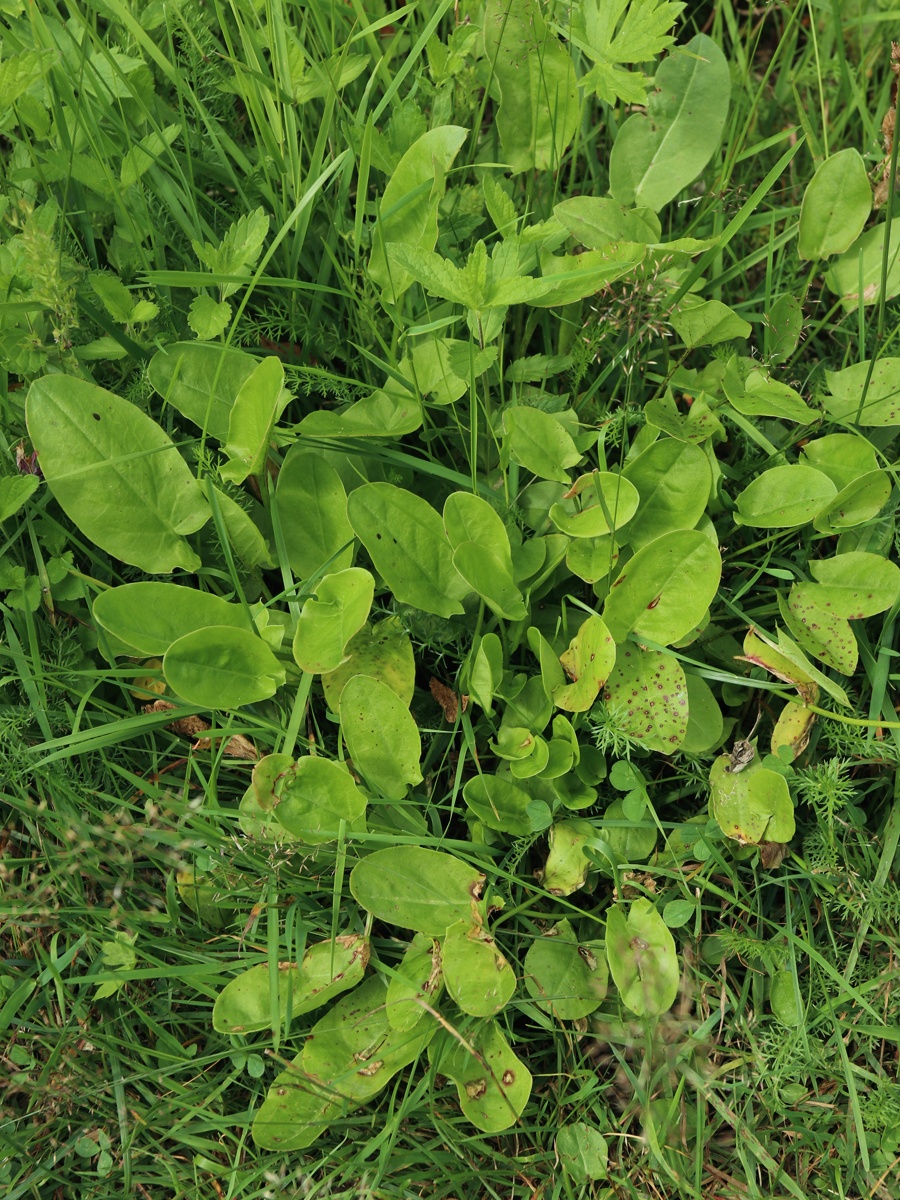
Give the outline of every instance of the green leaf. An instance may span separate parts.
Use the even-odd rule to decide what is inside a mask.
[[[460,920],[471,922],[476,911],[475,905],[480,896],[484,877],[479,871],[451,855],[417,846],[397,846],[374,852],[358,862],[351,872],[349,884],[352,895],[360,905],[377,919],[436,937],[442,937],[449,926]]]
[[[270,356],[262,360],[240,388],[230,412],[227,440],[223,448],[230,461],[221,466],[221,477],[232,483],[239,484],[249,476],[259,477],[264,470],[273,427],[290,397],[284,388],[284,369],[277,356]]]
[[[654,79],[655,87],[647,102],[647,115],[635,113],[621,126],[610,156],[610,192],[620,204],[662,209],[702,172],[719,146],[728,115],[731,81],[727,60],[714,41],[700,33],[661,62]]]
[[[694,445],[671,438],[664,438],[655,442],[625,467],[623,475],[638,491],[639,506],[636,514],[619,540],[629,542],[636,551],[658,538],[672,531],[693,529],[706,509],[712,485],[712,473],[706,453]]]
[[[181,341],[159,350],[150,361],[148,368],[149,381],[164,400],[198,427],[223,444],[227,437],[231,409],[242,386],[258,365],[258,360],[242,351],[220,345]]]
[[[757,477],[736,498],[737,513],[736,522],[754,527],[769,529],[798,527],[809,522],[835,498],[837,490],[829,478],[820,471],[802,465],[787,465],[770,468]]]
[[[877,470],[878,462],[874,447],[866,438],[855,434],[836,433],[805,442],[801,452],[802,463],[820,471],[830,478],[839,492],[859,478]]]
[[[228,541],[243,564],[250,570],[259,566],[271,568],[277,564],[271,548],[259,527],[247,511],[230,496],[212,485],[210,479],[206,477],[198,481],[204,495],[209,501],[210,493],[214,493]],[[258,514],[262,513],[261,506],[254,504],[253,508]]]
[[[554,215],[576,240],[590,249],[600,249],[616,242],[625,242],[655,244],[662,240],[661,224],[654,210],[628,208],[607,197],[579,196],[561,202],[554,207]],[[586,11],[583,5],[580,12]]]
[[[517,405],[506,408],[503,414],[503,425],[510,454],[516,462],[541,478],[569,483],[567,469],[575,465],[580,459],[581,455],[569,434],[560,422],[550,415],[538,409]]]
[[[786,779],[782,774],[762,766],[758,759],[739,772],[731,771],[731,755],[723,754],[714,762],[710,775],[710,813],[727,837],[734,839],[742,845],[757,845],[764,841],[786,843],[793,837],[795,830],[794,811]]]
[[[614,711],[617,727],[643,746],[663,754],[672,755],[681,747],[687,733],[689,706],[686,678],[680,663],[673,655],[625,644],[618,648],[614,666],[603,688],[603,701]]]
[[[476,1031],[461,1042],[442,1029],[429,1047],[429,1059],[435,1071],[453,1080],[456,1085],[462,1114],[478,1129],[487,1133],[497,1133],[515,1124],[526,1106],[531,1093],[532,1077],[524,1063],[514,1054],[496,1020],[487,1020],[474,1027]]]
[[[832,155],[820,164],[805,190],[800,213],[798,236],[798,252],[801,259],[814,260],[845,252],[862,232],[872,208],[872,191],[864,161],[856,149],[846,148]]]
[[[595,0],[583,0],[572,12],[571,40],[596,64],[579,82],[587,92],[595,92],[606,104],[615,105],[618,99],[630,104],[645,104],[647,97],[647,81],[643,73],[624,70],[621,64],[636,64],[650,61],[675,43],[669,31],[685,5],[670,0]]]
[[[861,235],[833,264],[824,279],[830,290],[840,296],[845,311],[852,312],[858,308],[861,294],[864,306],[877,303],[881,298],[882,266],[886,256],[888,264],[885,293],[885,299],[890,299],[900,291],[900,222],[892,223],[889,245],[885,249],[886,223],[881,221]]]
[[[202,342],[218,338],[228,325],[232,314],[231,305],[226,301],[217,302],[205,293],[195,297],[190,306],[188,316],[188,324]]]
[[[184,536],[198,530],[209,519],[210,511],[197,482],[170,439],[155,422],[129,402],[85,380],[54,374],[33,382],[26,397],[26,421],[47,484],[59,504],[84,535],[109,554],[150,574],[169,573],[178,567],[194,572],[201,563]]]
[[[621,643],[631,631],[663,645],[678,642],[698,625],[716,594],[721,576],[721,555],[705,534],[694,530],[680,530],[665,534],[642,548],[625,566],[614,581],[604,606],[604,618],[614,639]]]
[[[548,29],[538,0],[487,0],[483,19],[484,47],[494,83],[500,92],[500,105],[495,120],[504,156],[514,174],[532,170],[556,170],[577,127],[580,111],[575,70],[568,51]]]
[[[257,1111],[252,1126],[253,1141],[260,1149],[286,1152],[305,1149],[335,1120],[343,1115],[346,1106],[342,1098],[336,1097],[332,1089],[318,1080],[310,1078],[302,1069],[302,1050],[289,1066],[276,1077],[268,1091],[265,1101]]]
[[[783,293],[776,297],[766,315],[765,356],[767,361],[776,365],[784,363],[795,351],[803,331],[804,317],[802,303],[790,293]]]
[[[120,171],[120,185],[122,189],[128,188],[138,181],[146,172],[165,156],[167,151],[181,134],[181,124],[171,124],[158,131],[153,131],[134,143],[123,155]]]
[[[640,898],[632,902],[627,916],[617,904],[608,910],[606,943],[610,972],[625,1006],[639,1016],[660,1016],[672,1006],[678,994],[679,970],[675,941],[659,913],[648,899]]]
[[[609,284],[634,272],[646,258],[646,245],[630,242],[617,242],[598,250],[591,250],[579,255],[555,255],[545,250],[540,253],[541,281],[545,290],[529,302],[536,307],[547,308],[571,304],[600,291]]]
[[[214,276],[240,276],[250,279],[250,268],[256,264],[269,229],[270,218],[260,206],[252,212],[244,214],[232,224],[217,247],[209,243],[192,242],[193,249],[202,263],[208,267]],[[242,284],[233,281],[227,282],[216,280],[220,290],[222,300],[238,291]]]
[[[784,969],[778,971],[773,975],[770,986],[769,1002],[773,1014],[783,1026],[793,1029],[799,1028],[804,1022],[805,1012],[802,1004],[799,1000],[796,977],[793,970]]]
[[[639,507],[640,497],[637,488],[624,476],[596,470],[579,477],[565,494],[563,502],[554,504],[550,507],[550,518],[560,531],[573,538],[598,538],[630,522]],[[573,497],[578,497],[578,507],[565,503]]]
[[[825,396],[825,407],[834,420],[840,422],[855,422],[859,411],[859,423],[864,427],[894,427],[900,425],[900,358],[880,358],[874,365],[868,387],[863,393],[871,364],[868,360],[835,372],[826,370],[825,379],[831,396]]]
[[[503,1010],[516,990],[516,978],[509,963],[498,949],[494,940],[479,923],[473,925],[470,920],[461,920],[448,927],[443,945],[442,962],[444,981],[448,993],[463,1012],[476,1017],[491,1017]]]
[[[0,524],[19,511],[38,488],[40,484],[39,478],[33,474],[23,476],[9,476],[0,478]]]
[[[574,819],[555,823],[548,833],[548,853],[540,880],[544,889],[553,896],[567,896],[584,886],[591,864],[584,852],[585,846],[597,836],[597,828],[588,820]]]
[[[711,437],[724,440],[724,426],[710,406],[704,393],[693,399],[686,415],[679,410],[669,390],[659,399],[649,401],[644,407],[644,413],[647,424],[659,429],[674,439],[698,445]]]
[[[624,863],[635,864],[649,859],[656,847],[656,829],[652,821],[644,818],[647,795],[642,783],[623,798],[616,798],[606,807],[599,830],[594,833],[604,840],[613,853]],[[626,813],[626,804],[633,805],[640,812],[637,817]]]
[[[546,933],[534,939],[524,959],[524,983],[529,994],[543,1010],[562,1020],[580,1020],[598,1008],[606,996],[608,980],[608,969],[603,945],[595,942],[580,944],[569,921],[562,920]]]
[[[244,629],[227,626],[210,626],[185,634],[170,645],[163,659],[164,675],[173,692],[188,702],[212,710],[236,708],[268,699],[286,682],[284,668],[263,640]]]
[[[229,603],[217,596],[191,587],[159,582],[140,582],[117,586],[101,593],[93,601],[93,613],[96,621],[108,632],[135,651],[134,657],[164,655],[174,641],[187,634],[211,626],[226,626],[253,632],[247,615],[242,605]]]
[[[486,501],[470,493],[456,492],[448,497],[443,510],[443,521],[448,540],[453,550],[453,566],[473,590],[480,595],[497,615],[509,620],[522,620],[526,615],[525,603],[513,577],[513,566],[508,532],[498,514]]]
[[[786,624],[801,647],[828,666],[849,677],[855,672],[858,662],[858,645],[848,621],[825,606],[824,599],[818,584],[797,583],[792,586],[786,604],[779,595],[780,608]]]
[[[591,615],[581,626],[565,652],[559,658],[571,682],[554,687],[552,698],[556,706],[570,712],[584,712],[591,707],[614,665],[616,657],[616,647],[607,625],[599,616]]]
[[[337,571],[350,566],[354,553],[353,541],[354,533],[346,514],[347,498],[343,483],[335,468],[321,454],[310,451],[300,443],[296,443],[289,452],[279,473],[276,491],[276,503],[289,564],[294,572],[302,579],[308,579],[328,564]]]
[[[595,583],[607,577],[615,568],[618,562],[620,553],[619,548],[610,536],[595,538],[579,538],[570,543],[566,552],[566,566],[572,574],[588,583]]]
[[[724,729],[722,712],[708,684],[699,676],[692,674],[686,674],[686,684],[688,696],[688,723],[681,749],[685,753],[700,754],[712,749],[719,744]]]
[[[391,800],[403,800],[408,786],[423,781],[420,769],[421,743],[416,724],[406,705],[387,684],[362,674],[350,679],[342,689],[340,703],[341,729],[354,765],[376,792]]]
[[[488,828],[509,833],[515,836],[525,836],[534,831],[534,825],[528,811],[533,798],[519,786],[500,776],[481,774],[468,780],[463,789],[463,796],[469,809]]]
[[[808,566],[818,585],[816,592],[818,601],[837,616],[850,620],[865,618],[890,609],[896,602],[900,593],[900,568],[894,563],[876,554],[859,551],[852,551],[828,559],[812,560]]]
[[[750,334],[753,327],[730,308],[717,300],[699,301],[689,295],[669,317],[670,323],[689,348],[706,345],[714,345],[737,338],[746,339]]]
[[[313,845],[335,840],[338,835],[341,819],[351,828],[363,815],[366,808],[366,795],[354,784],[352,776],[344,765],[319,757],[306,756],[300,759],[289,769],[281,774],[275,812],[278,821],[290,833],[305,843]]]
[[[445,536],[441,517],[426,501],[410,492],[387,483],[363,484],[351,493],[347,505],[347,513],[351,526],[369,553],[376,568],[397,600],[442,617],[464,612],[460,601],[469,591],[469,587],[454,567],[451,548]]]
[[[723,380],[723,388],[730,404],[741,414],[747,416],[770,416],[802,423],[811,423],[821,415],[809,407],[795,390],[787,385],[771,379],[765,371],[751,367],[752,360],[733,357],[729,362]]]
[[[22,96],[58,62],[60,55],[56,49],[29,49],[16,54],[8,54],[0,64],[0,112],[6,114],[11,112],[13,104]]]
[[[400,1030],[412,1029],[425,1015],[426,1010],[419,1000],[433,1006],[443,983],[441,964],[440,943],[422,934],[416,934],[406,950],[402,959],[388,983],[387,998],[387,1018],[392,1028]]]
[[[284,1023],[289,1005],[293,1018],[312,1010],[357,984],[362,978],[369,955],[368,941],[360,935],[353,934],[318,943],[306,949],[300,968],[290,963],[278,963],[278,1008],[275,1015],[279,1022]],[[272,1019],[269,965],[265,963],[250,968],[231,980],[218,995],[213,1008],[212,1023],[217,1032],[228,1034],[244,1034],[272,1028]]]
[[[818,532],[829,534],[835,534],[873,520],[885,506],[890,498],[892,487],[890,476],[885,471],[875,470],[854,480],[839,492],[830,505],[817,514],[813,523]]]
[[[94,273],[88,278],[93,291],[97,294],[107,311],[115,321],[124,324],[129,322],[134,305],[131,294],[118,277],[113,275],[102,273]]]
[[[316,586],[315,598],[306,601],[297,620],[293,641],[293,656],[298,665],[305,671],[316,673],[334,671],[344,660],[344,649],[352,637],[360,630],[367,620],[374,595],[374,579],[368,571],[360,568],[350,568],[324,577]]]
[[[379,205],[379,217],[372,234],[372,251],[368,268],[369,277],[381,289],[386,300],[396,304],[415,277],[397,263],[387,261],[386,250],[390,242],[431,252],[436,242],[438,231],[438,207],[444,192],[444,178],[469,132],[464,127],[448,125],[431,129],[416,140],[402,157],[386,186]]]
[[[555,1145],[557,1155],[564,1170],[577,1184],[582,1185],[606,1178],[607,1174],[608,1149],[606,1141],[596,1128],[583,1122],[574,1122],[562,1126],[557,1133]]]
[[[339,714],[341,697],[345,684],[356,675],[366,675],[389,686],[408,708],[413,697],[415,681],[415,661],[409,636],[396,616],[383,619],[371,630],[367,625],[349,641],[345,647],[346,661],[337,669],[322,676],[322,683],[327,703],[332,712]]]
[[[422,409],[419,401],[410,391],[376,390],[339,413],[323,410],[314,411],[302,419],[298,428],[302,436],[320,438],[378,438],[399,437],[419,429],[422,423]]]

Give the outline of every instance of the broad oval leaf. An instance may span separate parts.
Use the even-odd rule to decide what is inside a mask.
[[[459,601],[471,590],[453,566],[452,552],[439,515],[424,499],[394,485],[385,483],[369,483],[355,489],[348,498],[347,513],[351,525],[369,553],[376,568],[397,600],[442,617],[460,614],[465,610]]]
[[[307,844],[317,844],[337,839],[341,819],[350,827],[364,815],[366,807],[366,796],[355,784],[347,768],[341,764],[319,757],[306,756],[282,774],[275,810],[278,821],[287,831]]]
[[[340,699],[347,682],[356,675],[366,675],[383,683],[392,689],[408,708],[413,697],[415,684],[415,661],[409,636],[397,617],[388,617],[370,629],[367,625],[349,640],[345,648],[346,660],[335,670],[322,675],[323,690],[329,707],[336,714],[340,714]]]
[[[524,959],[524,981],[527,991],[540,1007],[560,1020],[579,1020],[593,1012],[603,1001],[607,992],[608,970],[604,945],[596,942],[579,943],[569,920],[561,920],[544,935],[534,939]]]
[[[275,497],[289,565],[301,579],[309,578],[331,561],[332,570],[338,571],[351,565],[353,558],[353,530],[346,516],[347,497],[338,472],[322,455],[308,450],[298,442],[289,452],[279,474]]]
[[[875,470],[855,479],[839,492],[830,505],[817,514],[813,523],[817,531],[828,534],[840,533],[872,520],[880,513],[890,498],[892,487],[891,478],[885,470]]]
[[[603,701],[614,713],[617,727],[643,746],[667,755],[674,754],[683,743],[687,732],[689,713],[687,683],[683,669],[674,655],[640,648],[636,645],[624,644],[618,648],[614,666],[603,688]]]
[[[850,620],[866,618],[891,608],[900,594],[900,568],[894,563],[876,554],[859,551],[853,551],[830,558],[810,561],[809,568],[818,585],[816,592],[818,602],[837,616]]]
[[[478,775],[467,781],[463,789],[463,796],[469,809],[486,827],[519,836],[524,836],[532,832],[534,827],[528,811],[532,798],[528,793],[508,780],[496,775]]]
[[[653,904],[644,897],[632,902],[627,915],[616,904],[607,911],[606,946],[610,972],[625,1006],[639,1016],[661,1016],[674,1004],[678,994],[679,972],[677,953],[673,936]]]
[[[136,651],[136,655],[164,655],[174,641],[188,633],[211,626],[228,626],[252,632],[250,620],[242,606],[228,602],[210,593],[175,584],[148,581],[120,585],[99,594],[93,602],[94,617],[103,628]]]
[[[900,426],[900,358],[885,357],[876,361],[869,377],[870,361],[863,361],[839,371],[826,371],[825,376],[830,396],[825,396],[825,404],[829,413],[836,421],[856,423],[858,417],[860,426],[871,428]]]
[[[864,160],[855,148],[847,148],[832,155],[821,163],[805,190],[801,207],[798,234],[798,253],[803,260],[814,260],[846,252],[862,231],[871,211],[873,197]]]
[[[584,1122],[573,1122],[560,1128],[556,1138],[555,1147],[563,1169],[577,1183],[582,1186],[607,1177],[608,1148],[606,1140],[596,1128]]]
[[[803,649],[830,667],[849,677],[855,672],[858,662],[858,646],[849,622],[825,606],[818,584],[800,582],[792,586],[786,602],[779,598],[782,615],[792,635]]]
[[[565,495],[565,500],[578,496],[578,506],[555,503],[550,508],[550,519],[562,533],[574,538],[598,538],[622,527],[632,520],[640,504],[639,491],[627,477],[610,472],[594,471],[580,477]]]
[[[326,576],[317,584],[315,597],[306,601],[297,620],[293,641],[293,656],[298,665],[305,671],[316,673],[334,671],[344,660],[344,649],[353,636],[358,633],[367,620],[374,595],[374,580],[370,572],[361,568],[350,568]]]
[[[163,657],[163,672],[172,691],[190,703],[213,710],[234,708],[268,699],[285,683],[285,669],[263,640],[245,629],[222,626],[211,626],[188,633],[172,643]]]
[[[462,1113],[477,1128],[487,1133],[497,1133],[515,1124],[523,1111],[531,1093],[532,1077],[524,1063],[514,1054],[496,1020],[488,1020],[478,1024],[464,1046],[442,1028],[429,1047],[429,1060],[436,1071],[452,1079],[456,1085]]]
[[[726,836],[737,841],[742,845],[757,845],[764,841],[786,843],[795,835],[794,811],[787,782],[782,774],[762,766],[758,759],[740,771],[734,771],[731,766],[731,755],[723,754],[714,762],[710,775],[710,812]]]
[[[260,476],[264,469],[273,427],[290,397],[284,388],[284,368],[277,356],[272,355],[262,360],[241,386],[230,412],[227,439],[223,449],[229,460],[220,468],[222,477],[231,483],[239,484],[249,476]]]
[[[226,442],[231,409],[242,386],[258,365],[258,360],[249,354],[217,343],[179,342],[158,351],[148,365],[148,379],[163,399],[199,428],[220,442]]]
[[[604,606],[604,618],[615,640],[622,643],[631,631],[663,645],[669,645],[682,639],[700,623],[717,591],[721,575],[721,557],[717,548],[704,533],[694,530],[681,530],[666,534],[645,546],[627,563],[614,582]]]
[[[837,490],[831,480],[820,471],[800,465],[786,465],[771,468],[754,479],[738,496],[736,502],[739,523],[758,528],[772,529],[797,527],[809,522],[835,498]]]
[[[624,469],[623,475],[637,490],[640,500],[638,510],[619,540],[627,541],[637,550],[659,537],[674,530],[694,528],[706,508],[712,483],[712,472],[706,454],[695,445],[670,438],[663,438],[651,445]]]
[[[569,482],[567,469],[579,462],[581,456],[568,432],[554,417],[538,409],[517,405],[506,409],[503,415],[503,424],[510,453],[516,462],[543,479]]]
[[[423,778],[419,766],[421,755],[421,742],[417,726],[408,708],[392,688],[379,680],[363,675],[357,675],[350,679],[342,690],[340,704],[341,730],[354,765],[374,790],[390,800],[401,800],[406,796],[407,786],[421,782]]]
[[[460,920],[471,922],[484,880],[479,871],[451,855],[417,846],[398,846],[376,851],[358,862],[351,872],[349,884],[352,895],[361,906],[380,920],[436,937],[443,936],[449,926]]]
[[[498,949],[494,940],[479,923],[472,924],[470,919],[453,923],[447,930],[442,950],[442,965],[444,982],[449,994],[463,1012],[476,1017],[491,1017],[503,1010],[516,990],[515,975],[509,963]]]
[[[646,115],[636,113],[627,119],[618,132],[610,158],[610,192],[619,203],[660,210],[700,174],[718,147],[728,115],[731,87],[728,63],[720,48],[706,35],[700,34],[672,52],[660,65],[655,75],[655,90],[650,95]]]
[[[581,626],[560,660],[571,682],[561,684],[553,689],[552,698],[556,706],[571,712],[586,712],[592,705],[615,663],[616,649],[611,633],[602,619],[593,614]]]
[[[438,941],[420,933],[413,938],[388,983],[387,998],[387,1018],[392,1028],[403,1030],[412,1029],[426,1014],[425,1004],[433,1005],[443,985],[440,945]]]
[[[193,572],[201,563],[184,536],[200,529],[210,517],[210,509],[190,469],[166,433],[153,420],[128,401],[85,380],[53,374],[34,381],[26,397],[26,421],[47,484],[61,507],[85,536],[113,556],[151,574],[169,573],[178,567]]]

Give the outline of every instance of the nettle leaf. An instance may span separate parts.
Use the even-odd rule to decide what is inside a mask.
[[[644,104],[647,99],[647,80],[643,73],[623,69],[622,64],[635,64],[649,61],[674,44],[674,37],[668,32],[686,5],[669,0],[604,0],[585,0],[572,11],[571,40],[596,64],[579,82],[586,91],[596,93],[606,104],[614,105],[619,99],[628,104]]]
[[[465,1117],[478,1129],[487,1133],[496,1133],[515,1125],[531,1095],[532,1077],[524,1063],[514,1054],[496,1020],[487,1020],[479,1024],[463,1045],[442,1028],[428,1048],[429,1061],[436,1072],[453,1080],[456,1085],[461,1109]]]
[[[231,225],[218,246],[208,243],[192,242],[192,246],[199,260],[216,276],[237,276],[250,279],[250,268],[256,264],[269,229],[270,218],[261,207],[250,213],[245,214]],[[242,283],[223,280],[218,284],[222,300],[238,291]]]
[[[862,231],[871,211],[873,198],[865,164],[859,152],[851,147],[832,155],[821,163],[805,190],[801,207],[798,234],[798,252],[801,259],[814,260],[846,252]]]
[[[695,445],[670,438],[664,438],[653,443],[624,469],[623,476],[638,490],[639,508],[620,540],[627,541],[637,550],[670,531],[693,529],[706,509],[712,483],[712,472],[706,454]]]
[[[858,415],[860,425],[869,428],[900,426],[900,358],[886,358],[878,359],[874,365],[869,383],[864,393],[870,366],[870,361],[861,362],[840,371],[826,371],[825,376],[830,395],[825,397],[826,409],[835,421],[855,423]]]
[[[570,54],[548,28],[538,0],[487,0],[483,19],[484,48],[494,83],[500,94],[500,104],[495,119],[504,155],[514,174],[532,170],[556,170],[578,124],[580,109],[576,76]]]
[[[297,620],[293,641],[293,657],[302,670],[316,673],[334,671],[344,660],[344,648],[350,640],[364,625],[368,617],[374,595],[375,582],[370,572],[360,568],[351,568],[325,577],[316,586],[315,599],[307,599]]]
[[[600,942],[579,943],[569,920],[562,920],[546,933],[533,941],[524,959],[524,983],[529,994],[543,1010],[562,1020],[581,1020],[598,1008],[605,998],[608,984],[608,968],[604,945]]]
[[[834,500],[837,490],[828,476],[813,468],[797,464],[774,467],[765,471],[749,484],[737,497],[735,519],[737,523],[765,529],[794,528],[812,521],[814,517]]]
[[[212,626],[193,631],[172,642],[163,659],[163,672],[172,691],[188,702],[212,710],[231,709],[269,699],[285,681],[285,669],[262,639],[244,629],[227,626]]]
[[[617,727],[647,748],[668,755],[675,753],[685,740],[688,725],[689,711],[687,684],[684,672],[678,660],[671,654],[643,649],[627,643],[618,648],[614,667],[607,680],[602,693],[604,703],[614,712]]]
[[[665,646],[682,639],[699,624],[718,590],[722,567],[720,552],[704,533],[694,530],[680,530],[665,534],[646,545],[626,564],[613,583],[604,606],[603,616],[614,639],[621,644],[631,632]]]
[[[176,640],[188,633],[211,626],[228,626],[252,632],[251,622],[243,606],[227,602],[218,596],[189,587],[167,583],[140,582],[116,586],[99,594],[93,602],[93,613],[96,620],[105,630],[134,650],[133,657],[163,655]]]
[[[726,836],[737,841],[742,845],[757,845],[764,841],[786,843],[795,835],[794,811],[787,782],[782,774],[763,766],[758,759],[739,772],[731,770],[731,755],[723,754],[714,762],[710,775],[710,813]]]
[[[223,478],[235,484],[241,483],[249,476],[258,477],[264,470],[273,427],[291,396],[284,388],[284,369],[279,359],[273,355],[262,360],[240,388],[230,412],[227,439],[223,448],[230,461],[222,465],[220,470]]]
[[[538,409],[519,405],[507,407],[503,414],[503,426],[509,451],[514,460],[540,478],[569,483],[567,469],[575,465],[582,457],[570,435],[559,421],[549,414]]]
[[[265,963],[250,968],[231,980],[218,995],[213,1008],[212,1023],[217,1033],[244,1034],[273,1028],[272,1018],[283,1024],[289,1008],[293,1018],[319,1007],[337,995],[352,988],[362,979],[369,956],[369,941],[356,933],[315,944],[307,948],[300,966],[290,963],[279,963],[277,971],[277,1010],[272,1014],[269,964]]]
[[[188,315],[188,324],[201,341],[208,341],[219,337],[229,324],[232,314],[232,308],[228,301],[217,301],[205,293],[197,296],[191,303]]]
[[[851,551],[832,558],[810,561],[809,568],[818,585],[817,600],[836,615],[850,620],[865,618],[890,609],[896,602],[900,593],[900,567],[879,555],[860,551]]]
[[[485,877],[477,870],[452,855],[416,846],[397,846],[377,851],[360,860],[351,872],[349,886],[354,899],[377,919],[435,937],[442,937],[449,926],[459,921],[472,922]]]
[[[442,965],[444,981],[448,993],[463,1012],[476,1017],[491,1017],[503,1010],[515,992],[516,986],[515,974],[493,939],[481,924],[461,919],[447,929],[442,952]]]
[[[150,574],[170,573],[178,567],[194,572],[201,562],[185,538],[202,527],[210,517],[210,509],[189,467],[160,426],[128,401],[89,382],[69,376],[51,375],[34,381],[26,397],[26,422],[45,479],[56,500],[82,533],[107,553]]]
[[[647,115],[635,113],[620,128],[610,156],[610,191],[619,204],[643,206],[659,211],[702,172],[719,146],[729,111],[731,84],[728,63],[720,48],[707,35],[699,34],[667,57],[659,66],[647,104]]]
[[[397,617],[388,617],[372,628],[364,627],[345,646],[346,659],[337,669],[322,675],[322,683],[326,701],[332,712],[339,714],[341,696],[346,683],[356,675],[364,675],[380,681],[393,690],[407,708],[412,702],[415,683],[415,662],[410,638]]]
[[[448,125],[435,128],[421,135],[407,150],[395,168],[381,198],[378,219],[372,233],[372,251],[368,268],[369,278],[381,288],[385,299],[395,304],[416,278],[399,261],[387,260],[387,247],[392,243],[424,251],[431,251],[436,243],[438,232],[438,207],[444,192],[446,174],[469,133],[464,127]]]
[[[610,972],[625,1006],[639,1016],[660,1016],[671,1008],[677,997],[680,972],[674,939],[659,913],[649,900],[641,897],[631,903],[627,916],[619,905],[614,905],[607,913],[606,949]]]
[[[297,442],[288,453],[279,474],[276,490],[278,513],[289,564],[294,572],[302,579],[309,578],[329,563],[336,570],[349,567],[354,557],[354,531],[346,516],[347,499],[343,484],[337,471],[322,455],[309,450]]]
[[[464,612],[460,601],[471,589],[453,565],[452,550],[446,538],[440,516],[425,500],[405,490],[386,483],[369,483],[355,489],[347,501],[347,515],[351,525],[370,555],[377,570],[397,600],[442,617],[447,617]]]
[[[364,675],[356,675],[347,682],[341,693],[340,705],[341,729],[354,765],[374,790],[390,800],[403,800],[408,786],[423,781],[419,765],[422,751],[418,729],[409,709],[387,684]]]
[[[227,438],[231,409],[242,386],[258,366],[258,360],[242,351],[220,345],[194,342],[179,342],[166,347],[155,354],[148,365],[148,379],[164,400],[208,435],[223,443]]]
[[[595,701],[600,688],[607,679],[615,663],[616,649],[612,636],[603,619],[593,614],[581,626],[565,652],[560,657],[560,661],[572,683],[558,685],[553,689],[552,698],[556,706],[570,712],[586,712]]]
[[[279,823],[291,834],[305,843],[313,845],[335,840],[338,835],[341,819],[350,827],[355,827],[366,810],[366,796],[355,784],[346,766],[320,757],[305,756],[281,773],[275,811]]]

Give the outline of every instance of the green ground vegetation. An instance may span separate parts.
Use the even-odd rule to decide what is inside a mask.
[[[0,1189],[6,1200],[348,1197],[448,1199],[888,1200],[900,1190],[898,965],[900,758],[897,682],[900,224],[893,217],[898,9],[888,0],[794,0],[750,6],[653,0],[204,0],[0,1]]]

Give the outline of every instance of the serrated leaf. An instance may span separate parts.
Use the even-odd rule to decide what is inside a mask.
[[[217,302],[205,293],[194,298],[189,308],[188,323],[200,340],[207,341],[217,338],[223,333],[231,318],[231,306],[227,301]]]
[[[572,10],[572,40],[596,65],[581,82],[582,87],[594,92],[609,105],[621,100],[629,104],[645,103],[647,82],[643,72],[624,71],[621,64],[637,64],[653,59],[674,43],[674,38],[669,32],[685,5],[670,0],[595,0],[584,0]]]

